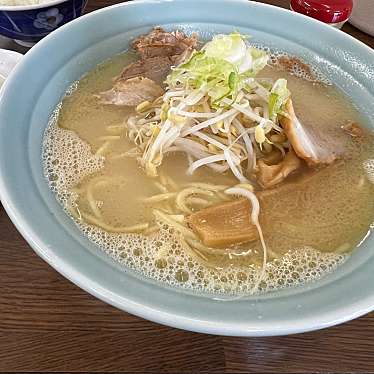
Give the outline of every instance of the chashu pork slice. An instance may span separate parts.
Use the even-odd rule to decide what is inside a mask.
[[[101,93],[97,96],[102,104],[110,104],[120,106],[135,106],[145,101],[152,101],[162,95],[164,91],[160,86],[150,79],[142,77],[137,77],[129,79],[123,79],[117,80],[113,87],[109,90]]]
[[[163,82],[170,71],[173,64],[172,59],[166,56],[158,56],[160,57],[155,57],[143,59],[135,62],[125,67],[120,76],[117,80],[128,79],[137,77],[141,76],[152,80],[159,83]]]
[[[197,36],[195,35],[188,37],[181,31],[168,32],[159,27],[155,27],[149,34],[141,36],[135,40],[132,44],[133,49],[140,55],[140,59],[124,68],[120,75],[115,81],[112,89],[97,95],[101,99],[101,103],[106,104],[133,106],[147,100],[151,101],[163,94],[161,86],[170,72],[172,67],[179,64],[188,59],[197,44]]]
[[[133,63],[126,67],[122,72],[119,79],[126,79],[141,76],[154,80],[155,82],[162,83],[170,72],[172,67],[180,64],[188,59],[197,45],[197,35],[193,34],[191,37],[187,37],[183,32],[179,31],[168,32],[160,27],[155,27],[149,34],[141,36],[132,43],[132,47],[140,56],[140,60]]]
[[[161,27],[155,27],[150,33],[138,37],[132,44],[132,48],[139,53],[142,59],[157,57],[169,57],[183,54],[188,49],[194,49],[197,45],[197,35],[193,34],[189,37],[184,34],[183,32],[178,30],[170,32],[166,31]]]
[[[290,98],[284,107],[289,117],[284,116],[280,118],[280,123],[297,156],[305,160],[309,167],[315,167],[321,165],[326,165],[330,164],[340,156],[343,152],[343,146],[335,139],[327,134],[327,132],[323,133],[318,127],[306,126],[299,121],[294,110],[292,101]]]

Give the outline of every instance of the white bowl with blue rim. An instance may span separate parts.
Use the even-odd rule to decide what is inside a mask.
[[[208,295],[202,295],[166,287],[120,266],[84,237],[58,204],[43,175],[41,152],[43,133],[51,113],[70,85],[97,64],[127,49],[131,40],[138,35],[147,32],[155,25],[161,25],[169,29],[197,30],[204,39],[215,33],[226,33],[235,30],[252,35],[252,40],[288,52],[314,65],[350,97],[352,102],[361,110],[366,125],[374,130],[374,51],[342,32],[304,16],[271,6],[240,0],[144,0],[117,5],[88,14],[64,26],[44,39],[28,52],[5,85],[3,96],[0,102],[0,196],[4,206],[15,225],[39,256],[67,278],[96,297],[123,310],[153,321],[184,329],[215,334],[250,336],[279,335],[312,330],[338,324],[374,310],[374,237],[369,237],[340,268],[320,280],[301,287],[286,289],[260,296],[228,301],[222,301]]]
[[[27,47],[30,47],[54,30],[81,15],[88,0],[52,0],[41,4],[9,6],[0,5],[0,34],[4,36],[15,40],[17,43]]]

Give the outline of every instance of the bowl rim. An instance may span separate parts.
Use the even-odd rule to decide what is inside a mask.
[[[266,328],[248,331],[248,326],[238,323],[231,326],[224,322],[220,324],[210,324],[206,321],[190,318],[158,309],[153,309],[148,306],[142,305],[130,299],[126,299],[124,305],[124,298],[113,294],[104,289],[96,279],[89,278],[83,275],[67,262],[62,261],[58,263],[43,250],[45,244],[42,238],[35,233],[28,223],[14,207],[4,184],[0,177],[0,195],[5,209],[15,225],[38,255],[64,276],[81,288],[100,299],[125,311],[152,321],[183,329],[200,332],[236,336],[248,336],[281,335],[314,330],[338,324],[360,316],[372,310],[374,306],[374,293],[365,298],[360,300],[354,305],[349,305],[326,313],[317,319],[309,318],[301,318],[297,321],[290,321],[287,325],[277,326],[267,326]],[[81,22],[95,14],[106,12],[110,9],[119,7],[136,6],[136,4],[150,4],[164,2],[184,3],[184,0],[138,0],[138,1],[113,5],[96,11],[79,18],[63,26],[59,30],[64,30],[77,22]],[[230,3],[240,3],[256,7],[270,7],[280,12],[288,12],[290,11],[266,4],[248,2],[244,0],[230,0]],[[304,17],[305,21],[314,23],[330,29],[330,27],[303,15],[294,14],[295,17]],[[343,36],[349,38],[357,45],[364,47],[373,54],[372,49],[349,35]],[[42,46],[54,38],[60,31],[50,34],[38,44]],[[30,49],[29,55],[37,54],[40,47]],[[341,31],[331,28],[330,32],[335,32],[340,35]],[[23,61],[15,69],[21,69]],[[213,3],[217,0],[204,0]]]
[[[27,5],[0,5],[0,11],[13,12],[26,11],[44,8],[47,8],[66,2],[70,1],[68,0],[54,0],[43,3]]]

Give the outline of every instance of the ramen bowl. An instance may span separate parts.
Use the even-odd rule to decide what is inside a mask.
[[[125,50],[133,38],[148,31],[155,25],[161,25],[168,29],[179,29],[199,32],[202,38],[207,38],[216,33],[227,33],[235,30],[251,35],[253,41],[297,56],[316,67],[349,97],[360,110],[367,125],[374,129],[374,80],[373,51],[361,43],[339,31],[304,16],[271,6],[238,0],[181,0],[153,1],[149,0],[126,3],[103,9],[82,17],[64,26],[44,39],[29,52],[16,68],[10,79],[5,83],[4,92],[0,105],[0,193],[3,204],[11,219],[36,253],[63,275],[83,289],[102,300],[125,311],[166,325],[199,332],[238,336],[282,335],[318,329],[344,322],[374,309],[374,238],[369,238],[334,272],[315,282],[262,295],[237,298],[201,294],[162,285],[119,265],[83,236],[55,199],[43,174],[41,155],[43,134],[51,114],[69,86],[97,64]],[[49,64],[44,63],[47,55]]]
[[[6,37],[13,39],[19,44],[28,47],[30,47],[54,30],[81,15],[88,0],[53,0],[46,3],[20,6],[6,6],[0,5],[0,34]]]

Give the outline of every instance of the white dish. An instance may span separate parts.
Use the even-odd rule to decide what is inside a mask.
[[[0,49],[0,93],[1,95],[3,85],[8,76],[9,76],[14,68],[21,59],[23,56],[22,54],[9,50],[4,49]]]

